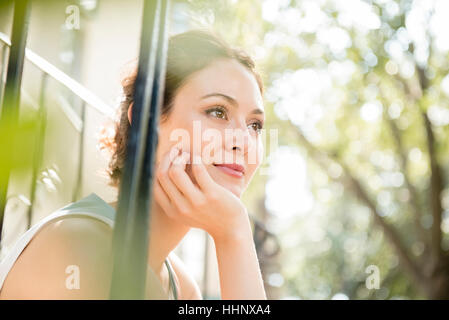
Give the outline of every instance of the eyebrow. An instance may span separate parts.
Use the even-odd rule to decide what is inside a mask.
[[[209,93],[211,94],[207,94],[201,97],[201,99],[204,99],[209,97],[216,96],[224,98],[226,100],[232,105],[237,108],[238,108],[238,102],[233,98],[227,95],[220,93]],[[259,108],[256,108],[250,113],[255,114],[264,114],[264,111]]]

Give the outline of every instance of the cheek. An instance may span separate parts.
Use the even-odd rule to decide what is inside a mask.
[[[157,149],[157,153],[156,158],[158,163],[162,158],[173,146],[179,142],[182,142],[183,150],[188,152],[191,150],[192,136],[192,128],[191,123],[187,122],[178,121],[175,119],[171,119],[169,122],[163,123],[159,125],[159,139]]]
[[[246,185],[248,185],[252,179],[259,165],[255,164],[248,164],[247,169],[246,175],[245,181],[246,179]]]
[[[223,139],[224,134],[219,131],[215,129],[210,129],[209,131],[203,130],[202,138],[200,143],[201,147],[201,155],[204,163],[209,165],[214,163],[226,161],[226,156]]]
[[[256,162],[257,168],[262,164],[264,152],[264,146],[260,137],[257,142],[257,158]]]
[[[263,160],[264,148],[261,138],[258,138],[254,143],[252,148],[248,151],[248,155],[246,160],[247,162],[248,180],[250,180],[254,174],[255,172],[262,163]]]
[[[256,143],[256,148],[252,149],[254,150],[249,150],[247,160],[247,172],[245,180],[246,187],[249,184],[254,175],[256,171],[262,163],[264,150],[263,145],[260,139]],[[251,156],[249,153],[252,152],[254,153]]]
[[[159,125],[159,132],[157,149],[156,154],[156,163],[159,163],[162,159],[163,155],[169,150],[170,146],[169,139],[166,138],[170,135],[167,135],[167,129],[166,127],[165,129],[163,125]]]

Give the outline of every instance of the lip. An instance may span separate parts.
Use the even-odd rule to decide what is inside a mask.
[[[244,173],[244,167],[238,164],[216,164],[215,162],[214,166],[226,173],[234,177],[240,178],[243,177]]]

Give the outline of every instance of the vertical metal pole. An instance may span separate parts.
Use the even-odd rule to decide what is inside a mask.
[[[127,147],[127,155],[120,187],[117,215],[113,239],[114,260],[110,299],[141,299],[145,298],[147,268],[150,213],[149,211],[152,198],[152,183],[157,137],[160,106],[163,98],[167,45],[169,0],[145,0],[144,4],[139,63],[134,96],[134,102],[131,127]]]
[[[13,152],[14,130],[16,130],[19,112],[20,96],[21,83],[25,51],[30,9],[31,3],[29,0],[16,0],[14,4],[14,12],[11,45],[7,71],[7,75],[5,87],[5,92],[2,105],[0,121],[0,126],[7,126],[12,129],[10,139],[11,143],[6,146],[2,146],[4,154],[10,154]],[[11,166],[11,162],[6,163],[7,168],[3,168],[0,178],[0,240],[3,224],[3,220]]]
[[[48,74],[44,73],[42,75],[40,92],[39,99],[39,110],[38,112],[39,116],[38,121],[39,119],[38,133],[36,137],[36,141],[34,153],[33,167],[31,184],[30,197],[30,205],[28,208],[27,216],[28,220],[28,229],[31,227],[32,223],[33,208],[34,206],[36,189],[37,185],[38,173],[41,167],[43,156],[44,142],[46,123],[45,93],[48,78]]]
[[[79,138],[80,139],[79,146],[78,163],[77,178],[75,186],[72,197],[72,201],[74,202],[78,200],[80,196],[82,188],[82,179],[84,159],[84,149],[85,131],[86,125],[85,127],[86,117],[86,104],[83,100],[82,102],[81,109],[81,117],[82,123],[81,130]]]
[[[2,105],[4,90],[4,83],[5,79],[4,79],[6,68],[7,70],[6,64],[7,54],[7,50],[8,46],[4,43],[2,45],[2,56],[1,65],[2,69],[0,73],[0,106]]]

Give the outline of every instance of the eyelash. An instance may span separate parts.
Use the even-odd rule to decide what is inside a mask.
[[[212,112],[217,111],[223,112],[226,118],[225,120],[229,120],[227,118],[227,110],[224,106],[218,105],[218,106],[211,108],[205,111],[207,115],[210,115]]]
[[[221,105],[217,105],[217,106],[206,110],[205,113],[208,115],[215,111],[219,111],[223,113],[225,117],[224,121],[225,120],[228,120],[227,113],[227,108]],[[261,121],[257,120],[256,121],[250,124],[251,125],[257,124],[257,128],[253,131],[256,131],[258,134],[263,128],[263,124]],[[216,118],[221,119],[223,118],[218,118],[218,117]]]

